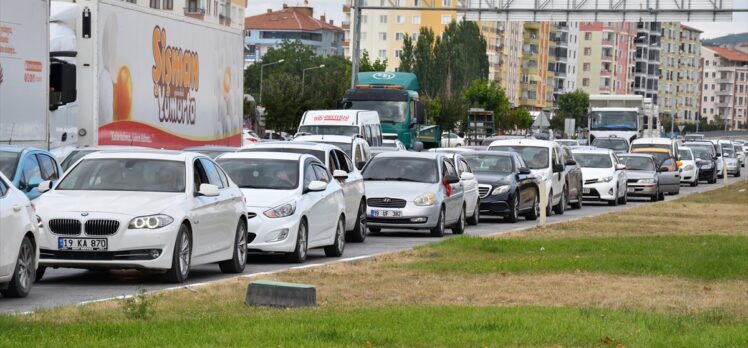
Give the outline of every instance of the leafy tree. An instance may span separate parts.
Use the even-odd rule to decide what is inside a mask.
[[[518,108],[513,110],[512,110],[515,128],[525,130],[530,129],[534,121],[529,111],[524,109]]]
[[[421,27],[414,51],[413,67],[412,72],[416,74],[418,78],[422,94],[427,97],[434,98],[437,96],[439,88],[439,81],[442,75],[443,69],[436,69],[434,49],[438,41],[432,29],[425,27]]]
[[[263,88],[266,90],[264,98],[266,117],[266,128],[282,131],[293,130],[298,125],[302,112],[300,89],[301,83],[300,78],[294,75],[285,73],[272,75],[265,83]]]
[[[560,95],[556,102],[558,107],[556,114],[551,121],[551,129],[563,131],[564,127],[564,119],[569,118],[575,119],[576,125],[580,126],[585,118],[589,107],[589,95],[585,92],[581,90],[575,90],[577,91],[567,93]]]
[[[245,92],[254,95],[259,101],[260,73],[263,69],[263,80],[275,74],[297,74],[300,76],[303,68],[321,64],[315,54],[312,48],[303,44],[298,40],[291,41],[285,40],[277,47],[272,48],[262,57],[262,61],[248,67],[245,71]],[[261,69],[261,64],[266,64],[280,61],[282,59],[284,62],[265,67]]]
[[[370,59],[369,54],[367,50],[363,50],[362,55],[359,62],[359,72],[382,71],[386,71],[387,65],[387,59],[381,60],[378,57],[373,63]]]
[[[412,72],[414,67],[415,62],[414,49],[413,42],[409,35],[405,35],[403,42],[402,52],[400,56],[400,63],[397,71],[406,72]]]

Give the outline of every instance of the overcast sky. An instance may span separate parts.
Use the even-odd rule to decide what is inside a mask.
[[[701,38],[711,38],[736,33],[748,32],[748,12],[741,12],[733,15],[733,22],[692,22],[687,24],[704,31]],[[346,2],[343,0],[309,0],[309,6],[314,7],[314,16],[318,19],[320,15],[325,14],[327,19],[333,19],[336,25],[340,25],[344,17],[342,10],[342,5]],[[303,5],[305,0],[248,0],[247,15],[251,15],[263,13],[269,8],[275,10],[281,9],[284,2],[290,5]],[[748,8],[748,0],[733,0],[734,8]]]

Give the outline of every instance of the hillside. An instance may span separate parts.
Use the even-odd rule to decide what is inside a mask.
[[[740,43],[744,43],[748,42],[748,32],[744,32],[746,33],[733,34],[715,38],[711,39],[704,40],[702,44],[705,45],[710,46],[731,45]]]

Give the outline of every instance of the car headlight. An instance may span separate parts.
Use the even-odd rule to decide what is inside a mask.
[[[414,204],[418,206],[431,206],[435,204],[436,202],[436,196],[433,192],[429,192],[420,195],[414,199]]]
[[[700,168],[705,169],[711,169],[712,167],[712,163],[705,163],[703,164],[702,164]]]
[[[129,222],[128,229],[156,229],[164,227],[172,223],[174,219],[168,215],[158,214],[156,215],[142,216],[134,218]]]
[[[497,195],[505,193],[509,190],[509,185],[504,185],[500,186],[495,187],[491,193],[491,195]]]
[[[636,182],[638,183],[645,184],[650,184],[655,182],[655,179],[653,178],[646,178],[644,179],[640,179]]]
[[[693,170],[696,168],[691,164],[687,164],[689,165],[686,165],[684,170],[689,171]]]
[[[613,176],[609,176],[607,177],[602,177],[597,179],[597,182],[600,183],[605,183],[609,182],[613,180]]]
[[[295,202],[289,202],[268,210],[263,213],[269,218],[278,218],[287,217],[293,215],[295,212],[296,205]]]

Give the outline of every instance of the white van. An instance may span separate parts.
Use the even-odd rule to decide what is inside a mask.
[[[358,110],[347,110],[311,110],[304,113],[299,126],[297,136],[308,135],[328,135],[353,136],[359,136],[364,139],[371,146],[382,146],[382,132],[378,112],[374,111]]]
[[[361,170],[363,167],[372,157],[371,149],[367,142],[363,139],[358,137],[350,136],[320,135],[302,135],[297,137],[293,140],[296,142],[310,142],[315,143],[328,144],[336,146],[345,152],[352,160],[357,169]]]

